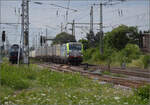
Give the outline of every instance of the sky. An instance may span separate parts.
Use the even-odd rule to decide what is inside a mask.
[[[46,31],[46,27],[47,28],[49,37],[54,38],[57,34],[61,32],[61,23],[63,24],[63,28],[68,22],[73,22],[73,18],[77,23],[89,23],[90,21],[90,7],[94,4],[99,4],[100,2],[104,2],[104,0],[98,1],[100,0],[85,0],[79,1],[81,0],[76,0],[70,1],[70,4],[68,1],[64,1],[58,0],[56,1],[52,0],[48,1],[36,0],[41,3],[40,4],[38,4],[34,2],[36,1],[32,0],[29,3],[29,7],[30,35],[29,40],[30,38],[30,45],[35,44],[36,41],[39,37],[39,35],[45,35]],[[103,18],[104,32],[107,32],[120,25],[123,24],[130,26],[138,26],[139,30],[148,30],[150,26],[149,25],[149,14],[150,0],[129,0],[125,2],[120,2],[116,0],[117,1],[111,2],[115,5],[109,5],[103,6]],[[3,23],[21,23],[21,1],[13,0],[15,1],[7,0],[0,0],[1,2],[1,9],[0,22]],[[15,25],[1,24],[0,31],[5,30],[7,36],[10,43],[13,44],[19,43],[21,34],[21,29],[20,24]],[[86,37],[86,33],[89,32],[89,25],[76,25],[78,28],[75,29],[75,35],[77,40],[81,39]],[[100,14],[99,7],[100,6],[96,5],[92,8],[94,8],[94,23],[99,23],[100,19]],[[66,13],[67,9],[61,8],[55,6],[51,4],[59,5],[60,6],[67,7],[69,3],[69,9],[73,9],[78,11],[69,10],[68,17],[68,19],[66,19]],[[98,25],[94,25],[94,33],[96,33],[100,30]],[[67,27],[68,31],[66,32],[71,33],[70,29],[72,25],[68,24]],[[81,26],[80,28],[77,26]]]

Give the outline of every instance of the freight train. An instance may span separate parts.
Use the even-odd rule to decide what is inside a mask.
[[[77,65],[81,64],[81,63],[83,59],[83,45],[81,43],[77,42],[71,42],[64,44],[60,45],[60,44],[48,46],[42,46],[38,48],[34,51],[30,52],[30,57],[33,57],[37,59],[43,59],[41,60],[57,63],[68,64]]]
[[[17,64],[18,58],[19,45],[17,44],[13,44],[9,50],[9,61],[13,64]],[[21,52],[22,52],[20,48],[20,55],[19,59],[21,60],[22,58],[22,53]]]

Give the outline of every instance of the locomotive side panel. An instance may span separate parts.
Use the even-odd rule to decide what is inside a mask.
[[[49,45],[47,50],[48,52],[48,56],[52,56],[52,47],[50,46]]]
[[[66,57],[66,50],[65,45],[62,45],[60,49],[60,57],[65,59]]]
[[[61,45],[56,45],[56,56],[59,57],[61,56]]]
[[[31,58],[35,58],[36,56],[36,51],[34,50],[35,51],[31,51],[29,54],[29,55]]]
[[[52,56],[55,57],[56,55],[56,46],[54,46],[56,45],[52,46]]]
[[[44,54],[44,49],[45,48],[41,47],[41,55],[43,58]]]

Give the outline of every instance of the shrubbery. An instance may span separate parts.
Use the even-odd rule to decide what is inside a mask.
[[[139,87],[136,92],[136,94],[140,96],[142,100],[146,99],[149,100],[150,96],[150,85],[144,85],[146,86]]]
[[[88,60],[92,58],[93,54],[96,50],[96,48],[90,48],[91,49],[87,49],[86,52],[85,50],[83,56],[84,54],[84,60]]]
[[[25,66],[11,66],[6,63],[2,64],[0,69],[1,71],[0,75],[1,79],[0,77],[1,85],[3,86],[7,86],[14,89],[25,89],[29,87],[30,81],[31,80],[35,79],[36,77],[36,71],[32,69],[34,69],[34,68],[30,66],[29,68]]]
[[[144,68],[148,68],[149,64],[150,60],[149,62],[150,57],[149,56],[145,56],[143,59],[143,61],[138,58],[142,57],[141,54],[139,46],[138,48],[139,40],[139,36],[140,34],[137,27],[132,27],[124,25],[121,25],[116,28],[114,28],[111,32],[107,32],[104,36],[103,40],[104,44],[104,53],[102,54],[100,54],[99,47],[101,46],[99,40],[94,40],[93,38],[95,37],[94,33],[90,34],[87,34],[87,40],[79,40],[88,48],[84,53],[84,60],[87,62],[92,62],[99,63],[99,61],[104,64],[108,63],[107,64],[109,68],[112,63],[114,64],[115,62],[115,66],[119,66],[119,64],[124,67],[127,64],[131,66],[129,67],[136,67],[134,66],[136,65],[132,64],[133,59],[134,61],[138,59],[139,60],[140,60],[142,65],[138,66],[141,68],[142,68],[144,64]],[[92,48],[88,47],[91,46]],[[99,39],[98,37],[96,38]],[[101,35],[97,35],[99,36]],[[143,62],[143,65],[142,63]]]
[[[127,44],[124,49],[123,49],[120,51],[116,51],[116,50],[105,46],[103,55],[101,55],[98,46],[97,48],[93,48],[87,49],[84,53],[84,59],[85,61],[90,60],[94,61],[95,62],[102,61],[107,63],[109,67],[112,62],[114,62],[112,63],[119,62],[120,64],[125,63],[131,63],[133,59],[134,60],[140,58],[141,53],[139,47],[137,45],[133,44]],[[149,62],[148,57],[144,59],[145,65],[147,66]]]
[[[144,65],[144,68],[148,68],[150,65],[150,55],[145,55],[142,60]]]
[[[119,50],[118,57],[118,62],[119,60],[120,64],[125,63],[130,63],[133,61],[131,60],[138,59],[140,55],[140,50],[138,46],[134,44],[127,44],[124,49],[123,48],[120,52]]]

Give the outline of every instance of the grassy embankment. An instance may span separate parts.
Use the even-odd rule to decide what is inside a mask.
[[[106,58],[106,56],[104,56],[100,55],[99,50],[99,48],[91,48],[87,50],[84,52],[84,63],[94,64],[98,64],[102,65],[107,66],[108,62]],[[150,62],[149,58],[150,60],[150,55],[149,53],[145,54],[141,52],[140,53],[136,59],[130,60],[132,61],[128,63],[127,62],[126,67],[133,68],[131,67],[135,68],[139,68],[144,69],[145,66],[147,68],[145,69],[150,69]],[[119,52],[117,52],[113,54],[111,58],[112,62],[111,60],[111,67],[120,67],[120,60],[119,62],[120,57]]]
[[[134,90],[126,90],[118,88],[114,88],[112,85],[108,84],[102,85],[97,82],[98,81],[93,81],[85,77],[80,76],[80,74],[70,74],[54,72],[44,68],[42,69],[34,65],[30,65],[29,68],[25,66],[21,66],[9,65],[8,63],[4,63],[1,65],[0,72],[0,80],[1,84],[0,91],[0,103],[3,104],[16,104],[20,105],[24,104],[28,105],[35,104],[53,104],[51,105],[58,104],[62,105],[67,104],[110,104],[108,105],[112,104],[116,105],[121,104],[149,104],[148,99],[144,98],[137,94],[144,92],[144,94],[148,92],[147,91],[143,91],[138,93],[133,91]]]

